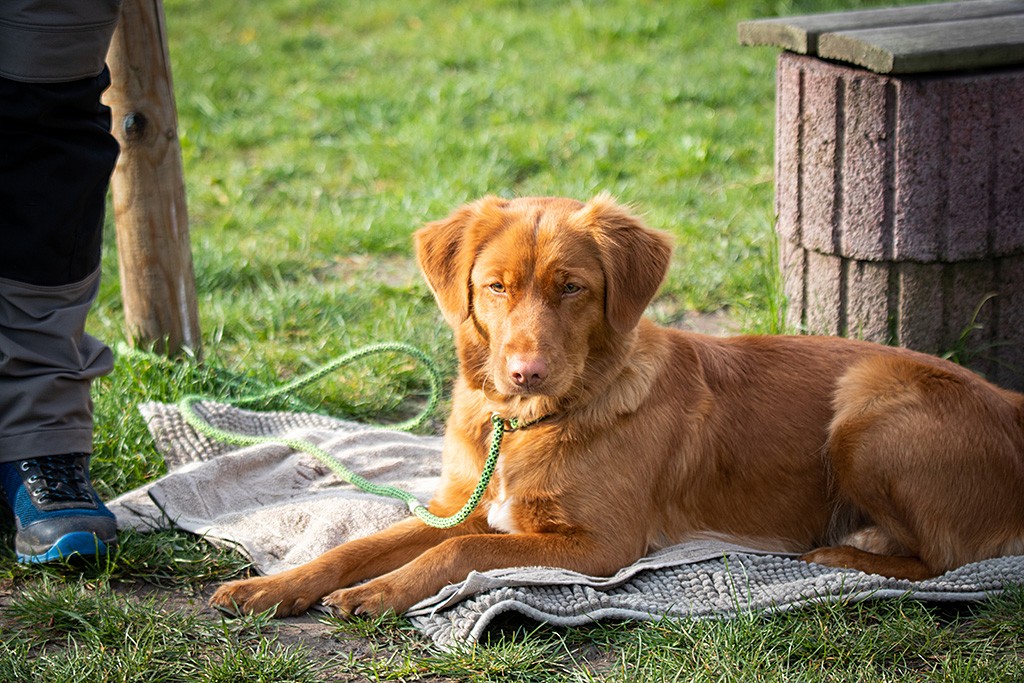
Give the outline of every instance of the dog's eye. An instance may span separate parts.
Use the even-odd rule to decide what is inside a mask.
[[[573,283],[566,283],[563,287],[563,295],[572,295],[582,291],[582,287],[580,285]]]
[[[496,282],[489,285],[489,289],[493,292],[499,294],[504,294],[506,291],[505,285],[499,282]]]

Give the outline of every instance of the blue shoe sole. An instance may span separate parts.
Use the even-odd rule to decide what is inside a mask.
[[[73,532],[63,536],[45,553],[34,555],[27,555],[17,552],[17,560],[21,563],[44,563],[70,559],[75,556],[80,556],[84,557],[105,555],[108,551],[108,545],[91,532]]]

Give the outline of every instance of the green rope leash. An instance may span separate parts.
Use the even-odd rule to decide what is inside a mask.
[[[294,450],[308,453],[318,459],[340,478],[366,492],[403,501],[414,515],[430,526],[444,529],[451,528],[465,521],[479,503],[494,473],[504,433],[538,422],[520,423],[516,417],[506,421],[496,414],[491,417],[492,427],[491,442],[480,480],[462,509],[449,517],[441,517],[432,513],[410,493],[393,486],[376,484],[351,471],[326,451],[315,444],[301,439],[287,439],[240,434],[220,429],[211,425],[196,413],[194,405],[206,398],[190,394],[178,402],[178,407],[185,421],[198,432],[210,438],[233,445],[244,446],[272,443],[288,446]],[[282,386],[260,394],[242,397],[233,401],[231,405],[243,405],[261,402],[282,396],[317,381],[340,367],[373,354],[391,352],[404,353],[420,361],[428,371],[431,387],[430,397],[427,406],[414,418],[390,427],[397,430],[411,430],[423,424],[439,403],[442,379],[435,363],[420,350],[407,344],[387,342],[368,346],[343,355],[321,367]]]

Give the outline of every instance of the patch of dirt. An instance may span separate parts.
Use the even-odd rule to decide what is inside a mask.
[[[274,642],[279,646],[304,650],[320,669],[318,680],[360,683],[375,680],[353,672],[353,668],[345,665],[348,660],[363,661],[388,660],[394,655],[399,667],[405,656],[427,656],[431,651],[430,641],[424,636],[420,645],[402,643],[408,636],[385,632],[377,636],[365,637],[353,634],[340,634],[330,625],[322,622],[315,612],[300,616],[269,620],[261,631],[261,636]],[[217,624],[224,616],[207,605],[218,584],[212,584],[199,591],[176,590],[143,583],[119,583],[110,584],[118,595],[137,602],[152,601],[161,612],[193,615]],[[593,643],[578,642],[568,646],[572,652],[567,655],[566,664],[575,668],[581,666],[597,676],[614,668],[619,659],[613,653]],[[488,632],[493,637],[525,631],[532,631],[537,623],[512,614],[503,622],[500,617]],[[0,631],[16,627],[12,620],[2,617],[2,607],[7,605],[17,590],[0,583]],[[411,679],[428,683],[453,683],[461,679],[426,674],[421,678],[415,676]]]
[[[738,323],[727,310],[722,309],[711,313],[691,312],[684,313],[682,318],[668,325],[673,328],[717,336],[727,336],[738,332]]]
[[[385,283],[395,287],[408,287],[424,281],[414,258],[398,255],[376,255],[354,254],[338,257],[332,265],[318,271],[317,275],[322,280],[332,279],[347,284],[370,281]]]
[[[316,613],[308,613],[302,616],[273,619],[263,632],[263,636],[273,640],[286,647],[295,646],[310,650],[312,656],[326,664],[330,659],[338,657],[369,655],[372,651],[369,640],[332,637],[332,628],[318,619]],[[218,622],[225,617],[207,604],[218,584],[212,584],[192,595],[179,591],[157,587],[149,584],[118,584],[113,586],[115,591],[130,598],[142,600],[153,599],[164,611],[196,614],[213,622]]]

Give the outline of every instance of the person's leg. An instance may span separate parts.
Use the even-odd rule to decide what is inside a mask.
[[[38,286],[0,278],[0,486],[16,520],[15,550],[21,562],[42,562],[70,556],[101,554],[116,542],[116,522],[92,488],[88,474],[88,455],[92,449],[92,409],[89,380],[111,370],[111,351],[81,330],[99,281],[98,271],[81,282],[66,286]]]
[[[86,317],[98,286],[102,228],[107,187],[117,154],[117,143],[110,134],[110,111],[98,101],[109,80],[105,71],[98,76],[72,83],[22,83],[0,78],[0,194],[0,281],[0,462],[57,453],[91,451],[92,431],[91,380],[111,370],[111,351],[84,332]]]
[[[110,82],[103,61],[119,8],[116,1],[61,4],[52,0],[6,0],[0,4],[0,207],[0,348],[0,484],[17,523],[16,548],[20,561],[40,562],[76,554],[98,554],[116,541],[116,523],[93,489],[88,477],[88,458],[92,448],[91,380],[109,372],[113,364],[110,350],[84,332],[86,316],[98,289],[102,224],[106,193],[118,148],[110,133],[110,111],[100,103],[100,95]]]

